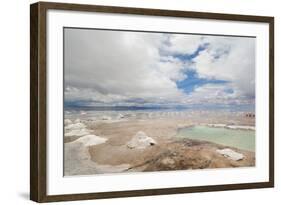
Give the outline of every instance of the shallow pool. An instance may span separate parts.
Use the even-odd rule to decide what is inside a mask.
[[[179,130],[177,136],[180,137],[185,137],[191,139],[201,140],[208,141],[223,145],[234,147],[245,150],[251,151],[255,151],[255,131],[249,130],[228,129],[226,128],[217,128],[205,126],[193,126],[195,127],[184,128]]]

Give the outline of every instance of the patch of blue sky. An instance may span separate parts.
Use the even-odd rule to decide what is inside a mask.
[[[214,79],[200,78],[195,70],[187,70],[185,73],[187,77],[187,78],[181,81],[176,82],[178,88],[183,90],[184,92],[188,94],[194,91],[195,88],[200,87],[206,84],[226,84],[230,82],[225,80]],[[227,89],[226,92],[231,93],[235,92],[231,89]]]
[[[171,43],[170,42],[167,38],[167,40],[162,42],[163,43],[163,47],[160,47],[158,51],[159,51],[160,56],[171,56],[175,58],[177,58],[182,61],[192,61],[193,58],[197,57],[200,53],[202,51],[206,49],[209,45],[209,43],[204,43],[198,46],[198,48],[192,53],[185,52],[183,51],[180,53],[175,53],[168,51],[170,50],[164,47],[169,47]],[[161,62],[163,60],[162,58]]]
[[[188,69],[185,73],[187,77],[183,80],[177,82],[177,87],[180,89],[184,90],[184,92],[188,94],[194,91],[195,88],[202,86],[206,84],[225,84],[229,83],[229,81],[217,79],[213,79],[201,78],[199,77],[197,72],[193,69]],[[178,54],[174,54],[173,57],[177,58],[182,61],[187,62],[192,62],[193,59],[197,57],[200,53],[201,52],[208,48],[209,44],[210,43],[205,43],[201,45],[191,54],[186,53]],[[213,58],[216,59],[220,58],[223,55],[227,55],[229,51],[229,49],[225,49],[227,50],[218,50],[213,54]],[[228,93],[234,93],[234,89],[226,89],[225,92]]]

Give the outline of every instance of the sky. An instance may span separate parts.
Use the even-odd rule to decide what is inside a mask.
[[[255,102],[255,38],[247,37],[220,36],[142,32],[65,28],[64,35],[64,85],[65,105],[82,106],[128,106],[151,107],[173,107],[212,106],[216,105],[221,106],[254,106]]]

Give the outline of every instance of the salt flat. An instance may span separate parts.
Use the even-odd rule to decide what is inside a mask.
[[[194,112],[190,113],[174,112],[160,112],[158,113],[150,112],[144,113],[115,113],[109,117],[105,117],[105,113],[100,113],[103,115],[93,117],[85,113],[75,124],[75,115],[68,116],[67,124],[64,130],[69,133],[76,129],[82,130],[85,129],[88,133],[82,136],[78,136],[68,137],[64,144],[65,148],[65,176],[126,172],[143,171],[187,170],[192,169],[229,168],[237,167],[255,166],[255,153],[253,152],[210,142],[177,137],[178,130],[187,127],[198,125],[221,126],[225,127],[230,126],[229,129],[248,129],[255,126],[254,119],[245,118],[243,114],[231,113]],[[222,155],[216,150],[222,150],[228,148],[234,152],[243,155],[243,159],[239,160],[233,160]],[[70,120],[73,124],[68,124]]]

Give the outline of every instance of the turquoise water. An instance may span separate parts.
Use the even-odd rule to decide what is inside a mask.
[[[193,127],[192,127],[180,129],[177,135],[179,137],[185,137],[191,139],[208,141],[223,145],[234,147],[245,150],[251,151],[255,151],[255,131],[249,130],[238,130],[222,128],[217,128],[205,126],[195,126]]]

